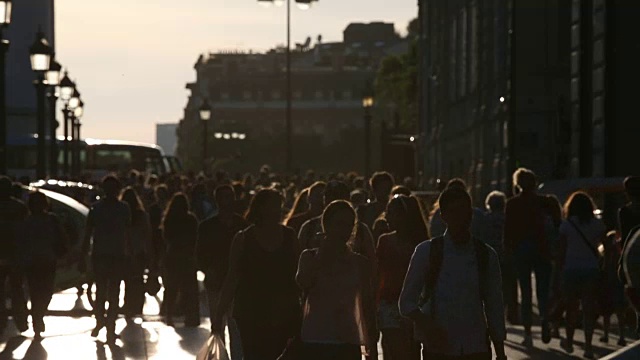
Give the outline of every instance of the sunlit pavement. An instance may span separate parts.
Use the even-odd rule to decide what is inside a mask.
[[[41,343],[34,343],[32,330],[19,335],[11,323],[0,340],[0,360],[26,359],[33,360],[84,359],[88,360],[125,359],[194,359],[200,348],[206,341],[209,334],[209,322],[204,316],[200,328],[184,328],[180,321],[176,321],[176,328],[166,326],[157,315],[161,298],[147,297],[144,317],[128,324],[123,317],[117,321],[117,332],[121,335],[114,346],[103,345],[106,338],[104,329],[96,340],[89,335],[95,324],[86,309],[90,309],[85,296],[79,299],[75,289],[55,295],[50,308],[52,314],[45,319],[47,330]],[[509,359],[564,359],[571,358],[561,349],[559,339],[554,339],[550,345],[543,345],[540,339],[540,327],[534,327],[534,348],[528,349],[521,345],[523,332],[522,327],[510,326],[507,344],[507,354]],[[595,353],[600,358],[618,349],[616,345],[618,338],[614,335],[610,336],[609,345],[598,342],[603,331],[597,329],[594,339]],[[583,354],[582,346],[584,337],[582,330],[576,330],[574,358],[581,358]],[[613,330],[617,335],[617,327],[614,323]],[[202,315],[207,315],[203,306]]]

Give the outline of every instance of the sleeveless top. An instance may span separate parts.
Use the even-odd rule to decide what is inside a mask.
[[[280,247],[272,251],[264,250],[257,241],[255,225],[244,230],[244,246],[240,261],[238,285],[234,299],[234,317],[240,321],[244,320],[256,326],[268,326],[280,329],[287,329],[293,336],[299,329],[300,313],[299,290],[295,280],[298,263],[298,257],[295,250],[296,237],[293,231],[289,228],[282,226],[284,239]]]

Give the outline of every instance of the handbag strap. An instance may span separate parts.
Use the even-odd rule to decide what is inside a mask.
[[[576,230],[579,234],[581,238],[596,258],[599,261],[601,257],[599,252],[589,241],[584,233],[573,221],[569,220],[568,221]]]

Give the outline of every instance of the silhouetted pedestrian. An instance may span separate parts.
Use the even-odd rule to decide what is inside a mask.
[[[16,261],[16,245],[19,240],[16,236],[16,228],[23,222],[27,215],[28,211],[24,203],[13,196],[13,185],[10,179],[4,176],[0,176],[0,233],[3,233],[0,237],[0,336],[4,331],[7,324],[9,314],[6,306],[6,289],[10,289],[11,306],[13,319],[18,331],[23,332],[28,329],[26,302],[23,289],[22,275]],[[6,287],[7,281],[8,281],[10,286]]]
[[[536,194],[537,179],[534,173],[527,169],[521,168],[516,171],[513,176],[514,189],[520,191],[519,194],[508,200],[505,213],[505,226],[504,239],[506,256],[511,257],[516,269],[522,299],[521,308],[521,320],[525,330],[524,345],[530,348],[533,344],[531,331],[533,310],[532,305],[532,288],[531,273],[535,273],[536,281],[536,292],[539,310],[542,320],[542,336],[547,339],[550,335],[550,329],[548,321],[548,303],[551,274],[550,249],[548,241],[545,235],[545,214],[543,210],[544,198]],[[513,321],[513,311],[517,304],[508,303],[510,317]]]
[[[372,201],[362,206],[358,210],[358,219],[372,229],[375,221],[385,210],[390,199],[389,198],[395,183],[392,175],[386,172],[378,172],[373,175],[370,181],[370,185],[375,199]],[[378,239],[374,239],[376,242]]]
[[[151,257],[153,253],[152,235],[149,217],[141,200],[133,188],[129,187],[121,193],[120,200],[128,204],[131,211],[132,218],[131,233],[129,245],[128,268],[127,274],[125,278],[125,295],[124,310],[125,314],[129,319],[137,315],[142,315],[145,301],[144,274],[147,264],[152,264],[153,260]]]
[[[415,324],[416,338],[424,343],[423,352],[423,359],[477,359],[488,360],[492,358],[491,347],[488,340],[492,340],[497,359],[506,359],[504,348],[506,332],[499,260],[497,254],[480,239],[474,238],[471,233],[471,224],[473,213],[471,197],[465,190],[458,188],[449,188],[441,194],[439,201],[442,217],[447,225],[446,235],[421,243],[416,249],[411,260],[400,298],[399,305],[401,314],[412,319]]]
[[[381,236],[379,240],[376,253],[378,261],[378,326],[382,333],[382,347],[385,360],[420,359],[420,345],[414,338],[412,323],[399,314],[398,303],[404,280],[413,253],[417,245],[428,239],[427,229],[417,198],[396,194],[388,204],[385,218],[392,232]]]
[[[218,214],[206,220],[199,225],[197,248],[196,250],[199,269],[205,274],[205,285],[207,293],[211,322],[214,323],[216,310],[223,284],[225,280],[229,266],[229,257],[233,239],[238,232],[248,227],[249,223],[241,216],[234,212],[235,193],[232,187],[228,185],[218,186],[215,192],[215,200],[219,210]],[[236,359],[242,358],[242,352],[238,330],[235,321],[230,314],[226,314],[224,321],[229,327],[231,346],[231,358]]]
[[[629,202],[618,210],[618,220],[620,228],[621,236],[623,243],[623,252],[631,234],[631,230],[640,225],[640,177],[636,176],[625,178],[624,185]],[[620,279],[625,283],[626,278],[623,272],[622,265],[620,262],[619,275]]]
[[[362,358],[361,346],[365,346],[368,354],[377,347],[377,335],[373,289],[371,285],[371,267],[367,259],[351,251],[348,245],[355,232],[357,221],[355,211],[347,201],[334,201],[326,209],[322,217],[324,234],[319,248],[304,251],[300,258],[296,279],[300,287],[306,292],[304,316],[302,324],[301,339],[304,343],[304,359],[315,360],[333,359],[340,360],[358,360]]]
[[[606,228],[603,222],[594,216],[595,205],[589,195],[583,192],[575,192],[567,201],[564,208],[565,218],[560,227],[559,245],[561,254],[563,274],[563,292],[566,303],[567,319],[566,324],[567,340],[561,345],[569,353],[573,352],[574,327],[577,322],[580,308],[582,309],[584,323],[583,328],[585,335],[584,357],[590,359],[594,357],[592,341],[597,308],[597,290],[600,283],[599,253],[597,248],[605,242],[606,236]]]
[[[296,214],[289,217],[286,222],[286,225],[294,230],[298,234],[303,224],[307,221],[313,218],[321,215],[324,209],[324,201],[323,197],[326,183],[320,182],[316,182],[308,189],[307,208],[301,213]]]
[[[180,295],[180,303],[185,316],[185,327],[196,327],[200,325],[200,319],[196,260],[196,245],[198,233],[198,222],[196,216],[190,212],[189,201],[184,193],[178,193],[173,196],[168,206],[163,219],[162,227],[164,242],[166,246],[166,252],[164,258],[165,276],[163,277],[165,284],[164,306],[166,313],[166,323],[171,326],[175,325],[173,319],[177,309],[177,300]]]
[[[299,290],[295,281],[295,277],[299,255],[296,236],[293,230],[280,224],[283,200],[279,192],[269,189],[263,189],[256,194],[245,217],[253,225],[236,235],[230,252],[229,269],[222,289],[213,327],[216,333],[221,334],[223,321],[233,302],[233,315],[239,327],[245,360],[274,360],[278,358],[290,340],[300,332],[300,317]]]
[[[44,316],[51,300],[54,290],[54,283],[56,272],[57,259],[65,256],[69,248],[68,239],[58,218],[54,215],[48,212],[49,204],[47,197],[40,192],[31,192],[28,202],[30,214],[18,231],[20,241],[18,245],[19,251],[20,264],[27,278],[31,303],[31,313],[36,342],[42,340],[42,334],[45,330]]]
[[[127,266],[127,257],[130,252],[128,246],[131,234],[131,210],[126,203],[117,199],[122,185],[119,180],[113,176],[108,176],[101,182],[105,197],[92,206],[87,219],[84,241],[82,247],[80,269],[86,269],[85,259],[90,250],[96,289],[96,300],[94,306],[94,315],[96,319],[96,326],[92,333],[92,337],[97,337],[101,328],[106,326],[107,332],[107,342],[112,343],[116,341],[115,324],[119,310],[120,284],[125,279]],[[107,301],[110,305],[105,319],[105,310]]]

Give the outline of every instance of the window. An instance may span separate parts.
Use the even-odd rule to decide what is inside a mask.
[[[243,92],[243,99],[247,101],[250,100],[252,100],[252,92],[247,90]]]
[[[220,95],[220,99],[224,101],[230,100],[229,99],[229,93],[227,92],[221,92]]]
[[[324,94],[323,91],[319,90],[315,92],[315,99],[318,100],[322,100],[324,98]]]
[[[459,15],[458,51],[457,53],[458,59],[458,95],[463,97],[466,93],[467,83],[467,55],[468,57],[467,46],[468,31],[467,22],[467,11],[464,7]]]
[[[299,90],[297,90],[293,92],[293,98],[297,100],[300,100],[302,97],[302,92]]]
[[[344,90],[342,93],[342,99],[345,100],[351,100],[353,96],[353,94],[351,90]]]
[[[449,68],[449,85],[450,89],[449,94],[450,100],[455,100],[456,96],[456,78],[457,48],[457,21],[454,17],[452,20],[450,33],[449,50],[450,65]]]
[[[478,13],[477,4],[475,1],[471,3],[470,14],[470,68],[470,87],[469,91],[473,91],[476,89],[478,81],[478,43],[479,39],[478,26]]]
[[[132,162],[132,156],[131,151],[122,149],[120,150],[96,149],[95,153],[94,160],[91,164],[87,164],[89,169],[105,169],[109,171],[129,170]]]
[[[280,100],[281,98],[281,92],[277,90],[273,90],[272,92],[271,90],[271,98],[274,100]]]

